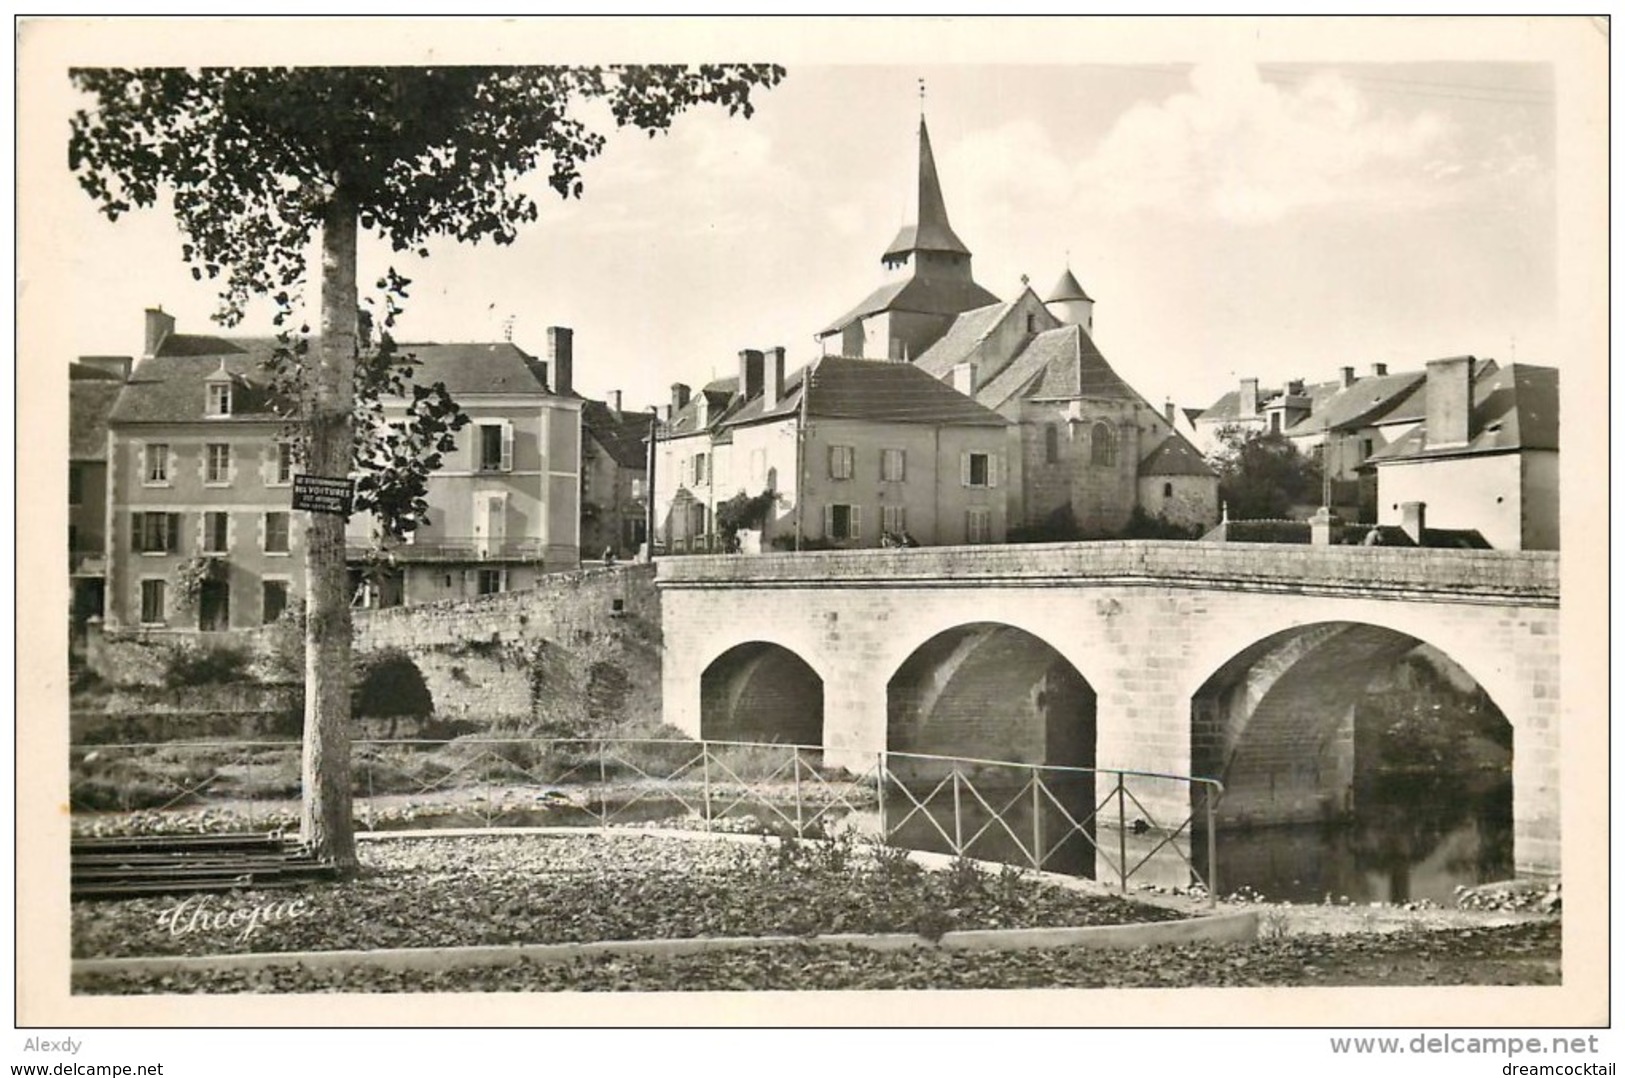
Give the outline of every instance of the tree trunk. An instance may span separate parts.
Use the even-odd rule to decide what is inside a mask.
[[[306,600],[306,680],[302,777],[302,837],[318,857],[331,858],[346,875],[357,869],[352,807],[350,748],[351,612],[345,549],[345,518],[339,514],[306,513],[305,538]],[[323,213],[320,340],[308,376],[306,468],[317,477],[348,478],[353,461],[353,376],[357,349],[356,214],[352,198],[339,187]]]

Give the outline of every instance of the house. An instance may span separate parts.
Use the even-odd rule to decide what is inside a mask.
[[[746,499],[768,497],[763,519],[752,523],[753,543],[785,549],[816,547],[875,547],[903,541],[932,546],[1004,541],[1008,524],[1005,478],[1009,468],[1006,420],[910,364],[849,357],[822,357],[786,376],[783,349],[741,351],[737,377],[716,381],[691,396],[687,386],[675,386],[671,412],[660,433],[655,476],[656,549],[674,553],[724,549],[717,509],[743,494]]]
[[[174,333],[174,319],[161,310],[146,311],[144,350],[119,392],[108,418],[107,469],[108,503],[105,586],[107,627],[166,631],[217,631],[255,626],[275,620],[303,590],[302,539],[290,508],[293,461],[290,445],[281,438],[282,420],[274,414],[262,362],[274,342]]]
[[[69,367],[68,547],[72,623],[77,632],[90,617],[102,618],[105,613],[106,546],[108,509],[107,463],[108,459],[108,419],[133,362],[132,356],[82,356]]]
[[[633,413],[623,412],[620,391],[613,391],[606,401],[583,400],[582,405],[581,517],[581,550],[584,558],[593,558],[608,550],[618,557],[635,556],[646,541],[647,513],[647,460],[655,417],[651,412]]]
[[[1376,475],[1379,522],[1390,525],[1406,523],[1407,517],[1421,522],[1417,526],[1476,530],[1496,549],[1559,550],[1559,371],[1520,362],[1488,369],[1472,355],[1430,361],[1419,394],[1421,421],[1391,443],[1374,451],[1368,460]]]
[[[1374,364],[1369,375],[1358,377],[1353,366],[1342,366],[1338,381],[1315,386],[1311,394],[1312,412],[1284,431],[1286,436],[1299,451],[1317,459],[1328,482],[1329,508],[1346,520],[1376,521],[1376,486],[1373,471],[1364,465],[1374,452],[1397,438],[1417,422],[1417,391],[1426,377],[1422,371],[1388,372],[1386,364]]]
[[[378,523],[366,514],[350,520],[346,536],[363,605],[413,604],[533,587],[541,575],[580,567],[582,400],[573,393],[573,334],[567,327],[548,327],[548,360],[532,356],[510,342],[402,343],[397,348],[415,362],[414,384],[443,383],[470,422],[456,437],[456,446],[428,478],[428,518],[403,543],[383,539]],[[386,423],[405,415],[405,399],[386,399],[382,405]]]
[[[274,621],[304,594],[303,529],[291,506],[296,460],[273,404],[264,362],[278,345],[273,338],[237,338],[175,333],[173,318],[160,310],[147,311],[144,353],[123,383],[108,418],[106,568],[107,627],[186,632],[250,628]],[[539,574],[578,565],[580,401],[548,390],[547,365],[507,342],[495,344],[402,344],[399,349],[416,363],[416,384],[444,383],[472,422],[458,436],[457,447],[428,481],[429,523],[400,545],[375,542],[376,525],[367,515],[352,517],[346,534],[359,602],[417,602],[524,586]],[[568,386],[570,363],[568,330],[550,332],[550,355],[558,378]],[[404,412],[405,400],[384,401],[385,421]]]
[[[1219,518],[1217,475],[1169,418],[1172,409],[1158,410],[1146,401],[1112,368],[1092,338],[1094,305],[1069,268],[1044,300],[1028,284],[1014,301],[990,305],[959,315],[945,335],[915,361],[918,367],[1010,421],[1009,515],[1014,525],[1042,534],[1102,536],[1120,533],[1139,510],[1148,517],[1183,528],[1207,528]]]

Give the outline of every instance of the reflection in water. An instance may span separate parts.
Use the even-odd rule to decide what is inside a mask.
[[[1457,885],[1472,885],[1513,876],[1511,775],[1498,773],[1483,775],[1381,775],[1361,784],[1356,793],[1354,818],[1341,823],[1219,830],[1217,845],[1221,892],[1230,893],[1246,887],[1274,900],[1314,902],[1345,897],[1354,902],[1402,902],[1426,900],[1449,905]]]

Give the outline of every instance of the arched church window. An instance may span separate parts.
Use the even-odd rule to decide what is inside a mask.
[[[1090,435],[1092,464],[1103,466],[1114,466],[1116,462],[1115,436],[1111,427],[1105,422],[1097,422],[1092,426]]]

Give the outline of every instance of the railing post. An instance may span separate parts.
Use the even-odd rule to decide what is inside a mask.
[[[796,832],[798,837],[804,837],[804,831],[801,786],[799,746],[793,746],[794,791],[796,820]]]
[[[367,806],[367,824],[369,831],[375,830],[375,802],[373,770],[370,760],[366,764],[367,786],[368,791]]]
[[[708,741],[702,741],[702,784],[703,813],[707,831],[711,830],[712,814],[709,763],[710,750]]]
[[[1118,810],[1119,852],[1119,863],[1118,868],[1120,879],[1120,889],[1126,893],[1127,885],[1128,868],[1126,860],[1126,825],[1124,779],[1124,773],[1120,771],[1117,774],[1117,786],[1116,797]]]
[[[879,819],[879,833],[882,844],[889,844],[889,837],[886,824],[885,805],[885,790],[888,779],[886,765],[886,755],[883,751],[877,754],[877,804]]]
[[[597,744],[597,757],[599,777],[599,787],[598,791],[599,805],[598,815],[602,825],[607,826],[609,819],[609,803],[607,795],[607,783],[606,744],[603,740]]]
[[[957,856],[964,856],[962,832],[962,819],[960,785],[960,770],[956,763],[952,773],[953,782],[954,834],[954,851]]]
[[[1031,769],[1032,807],[1033,822],[1032,829],[1033,848],[1032,855],[1033,869],[1042,871],[1043,853],[1041,819],[1041,773],[1037,767]]]
[[[1214,788],[1213,784],[1204,784],[1204,807],[1206,819],[1206,840],[1208,857],[1207,870],[1208,878],[1207,883],[1209,906],[1216,905],[1218,890],[1216,847],[1216,832],[1213,808]]]

